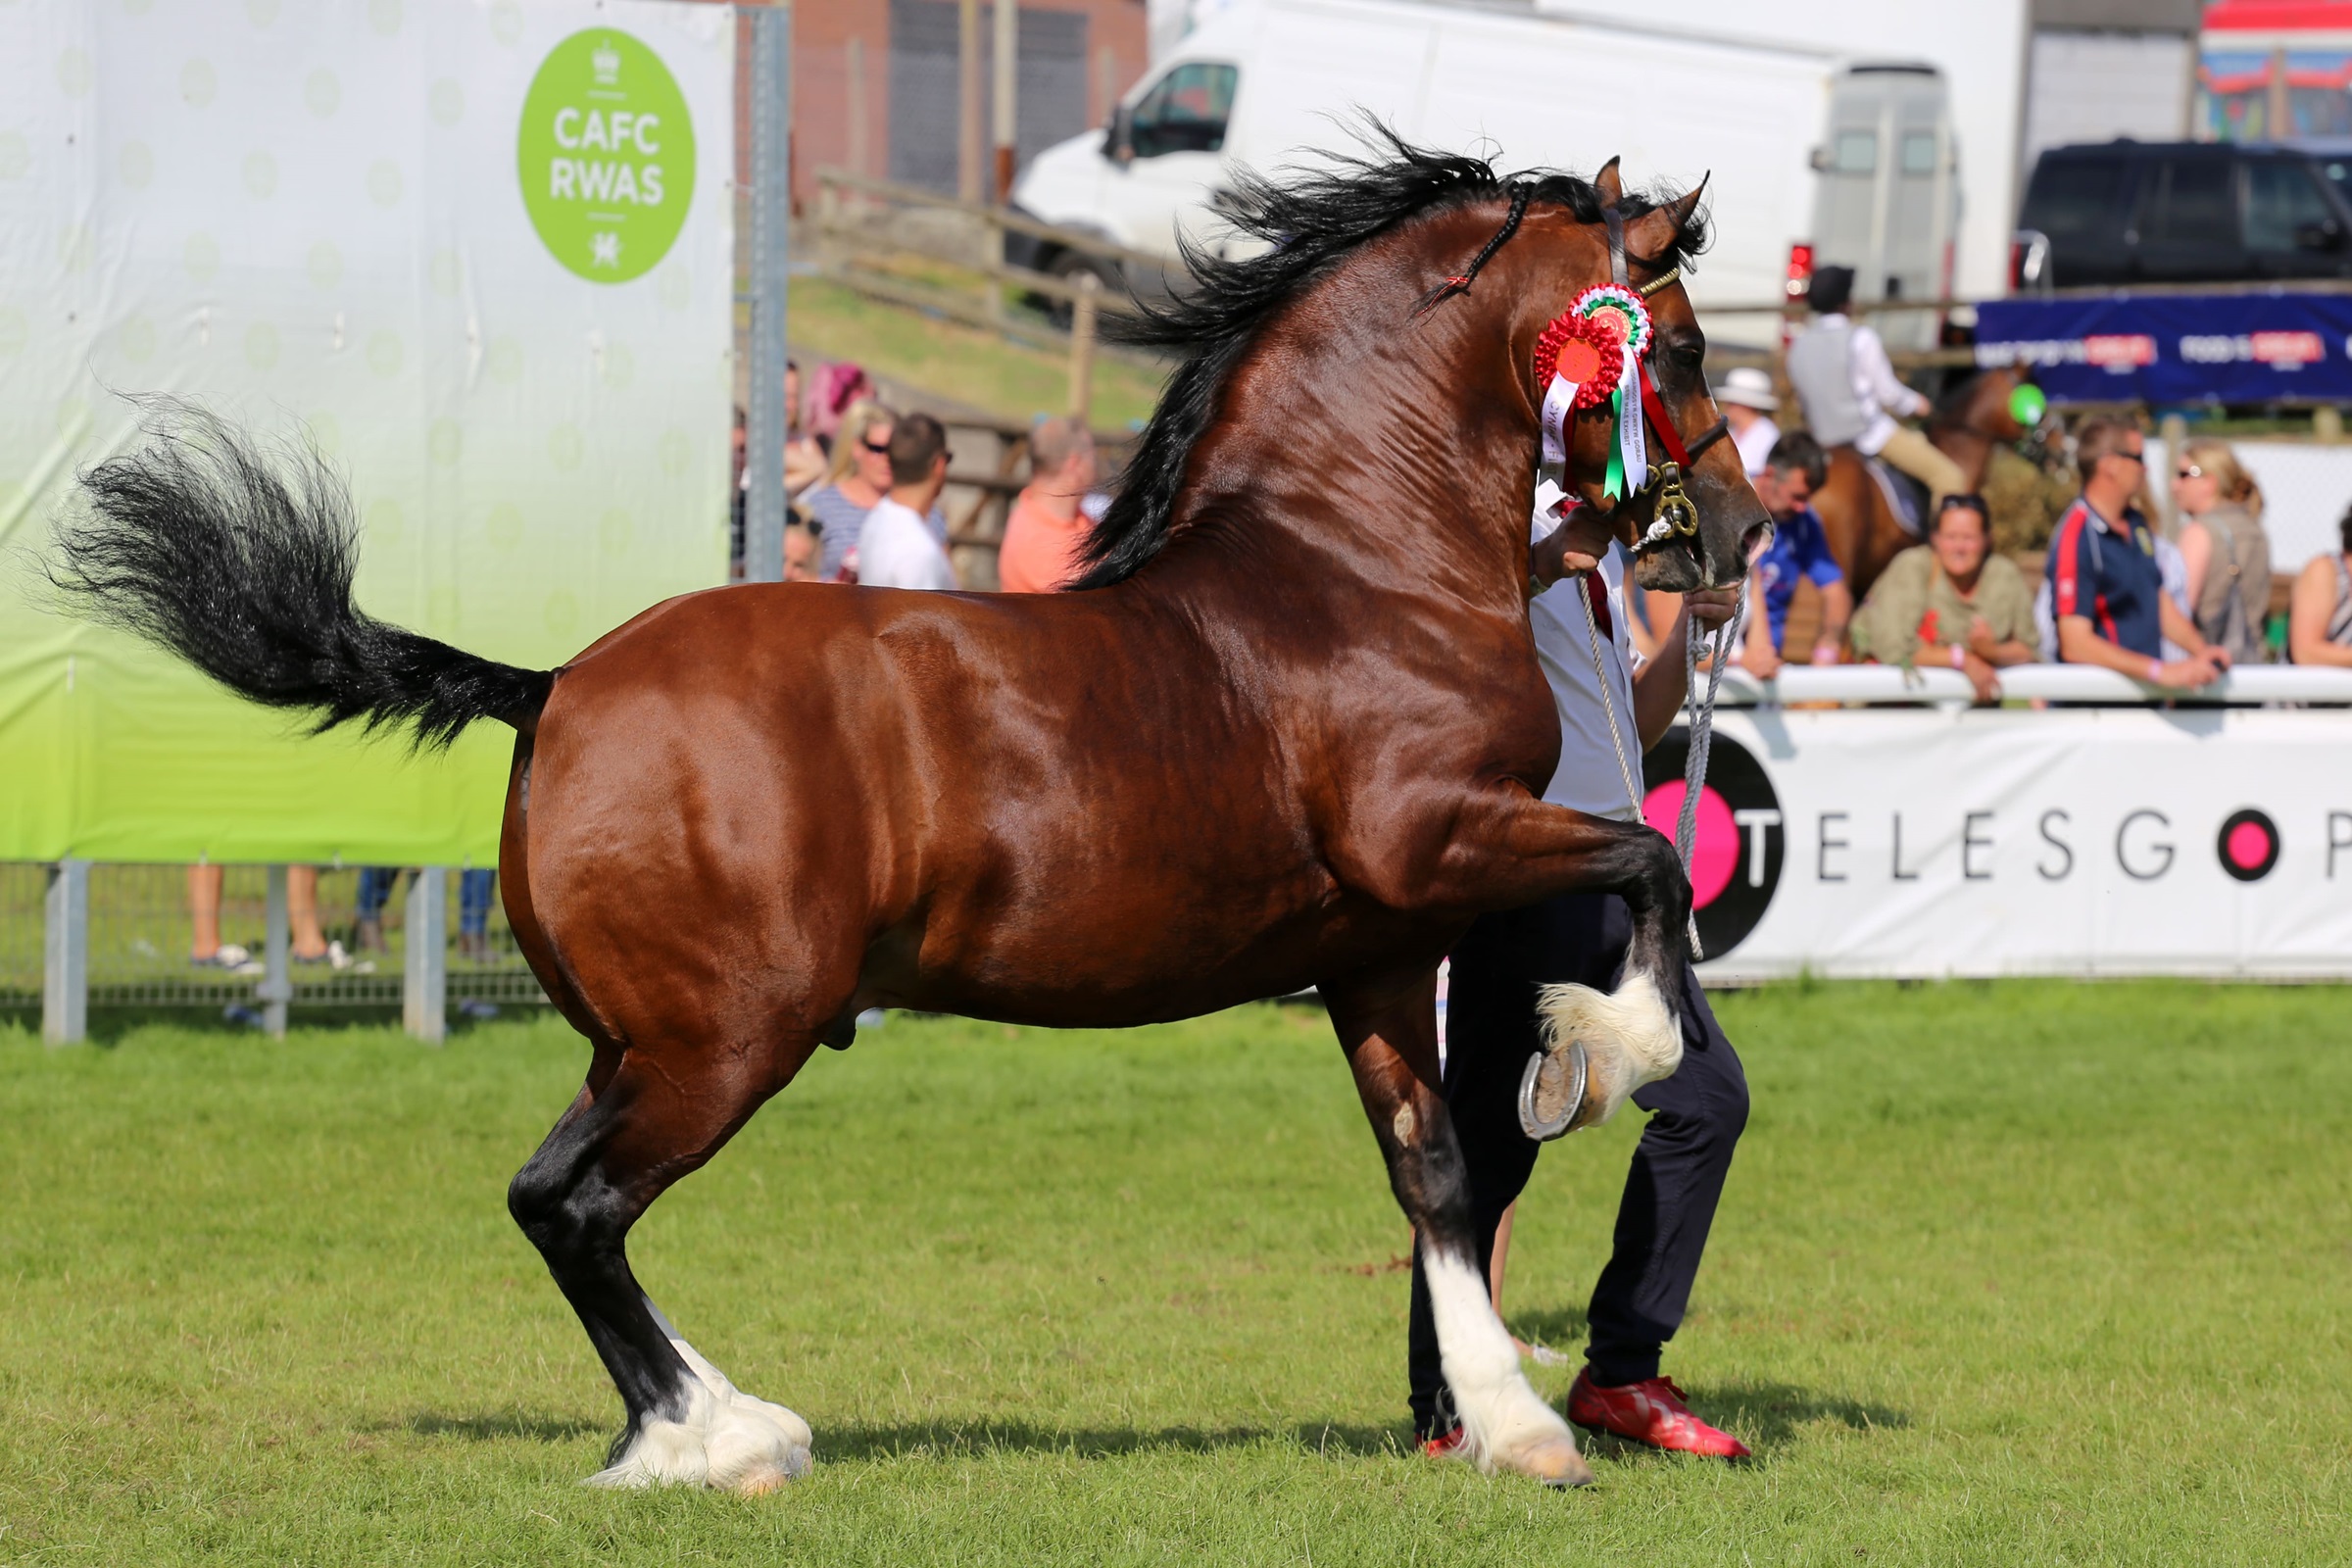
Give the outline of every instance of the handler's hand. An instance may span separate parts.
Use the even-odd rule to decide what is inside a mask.
[[[1712,632],[1729,622],[1740,605],[1741,590],[1738,585],[1714,588],[1692,590],[1684,596],[1685,609],[1690,617],[1705,631]]]
[[[1581,506],[1571,510],[1560,526],[1532,548],[1531,571],[1539,587],[1546,589],[1568,574],[1595,569],[1601,557],[1606,554],[1613,537],[1601,515],[1593,508]]]

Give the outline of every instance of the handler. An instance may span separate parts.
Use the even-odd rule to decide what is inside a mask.
[[[1749,1102],[1741,1065],[1714,1018],[1695,975],[1686,967],[1683,1062],[1676,1074],[1635,1092],[1633,1102],[1651,1114],[1635,1153],[1616,1223],[1613,1253],[1595,1286],[1589,1309],[1591,1344],[1566,1404],[1571,1422],[1661,1448],[1734,1459],[1748,1455],[1742,1443],[1694,1416],[1659,1366],[1662,1347],[1680,1325]],[[1523,1070],[1540,1046],[1539,988],[1563,981],[1613,990],[1631,938],[1630,912],[1616,895],[1569,895],[1480,918],[1452,952],[1444,1090],[1465,1163],[1481,1265],[1500,1286],[1493,1255],[1497,1225],[1531,1177],[1540,1146],[1522,1130],[1516,1100]],[[1625,746],[1644,753],[1668,731],[1686,695],[1687,617],[1711,630],[1732,617],[1737,587],[1689,593],[1655,662],[1640,663],[1629,643],[1623,557],[1591,510],[1575,510],[1557,528],[1538,518],[1537,579],[1552,583],[1529,605],[1538,657],[1554,698],[1563,736],[1559,763],[1544,799],[1598,816],[1639,821],[1625,770],[1640,782],[1639,754],[1620,759],[1593,662],[1596,648]],[[1409,1334],[1410,1400],[1417,1435],[1433,1457],[1456,1455],[1462,1435],[1448,1405],[1428,1289],[1416,1250]]]

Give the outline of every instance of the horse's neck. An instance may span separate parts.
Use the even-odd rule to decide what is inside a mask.
[[[1254,592],[1272,575],[1295,571],[1344,584],[1351,593],[1440,595],[1481,610],[1519,612],[1526,567],[1528,500],[1533,481],[1534,437],[1505,418],[1429,416],[1430,398],[1461,390],[1438,388],[1433,377],[1394,364],[1372,368],[1293,363],[1286,374],[1248,374],[1230,391],[1227,416],[1197,445],[1172,513],[1171,550],[1204,559],[1186,575],[1199,589]],[[1381,389],[1334,404],[1323,387]],[[1304,417],[1318,403],[1327,405],[1328,419]]]
[[[1953,423],[1937,424],[1931,432],[1932,443],[1960,466],[1970,491],[1981,489],[1993,443],[1991,438],[1964,425]]]

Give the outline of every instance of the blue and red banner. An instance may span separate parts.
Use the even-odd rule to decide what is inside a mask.
[[[2130,294],[1990,302],[1978,307],[1977,361],[1984,368],[2016,365],[2027,368],[2052,402],[2246,403],[2352,399],[2352,294],[2280,292],[2262,294]]]

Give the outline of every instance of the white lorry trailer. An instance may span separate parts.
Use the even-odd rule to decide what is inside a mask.
[[[1856,266],[1860,298],[1933,298],[1947,290],[1960,201],[1957,155],[1942,75],[1928,64],[1851,65],[1828,47],[1725,39],[1503,5],[1436,4],[1426,0],[1236,0],[1176,42],[1123,100],[1108,127],[1039,154],[1015,188],[1015,205],[1041,220],[1171,259],[1179,232],[1213,246],[1221,243],[1215,200],[1236,167],[1273,173],[1348,142],[1348,117],[1367,110],[1415,143],[1493,156],[1501,170],[1544,166],[1586,173],[1617,154],[1629,180],[1684,188],[1707,174],[1717,239],[1690,281],[1699,309],[1778,301],[1815,262]],[[1768,345],[1779,329],[1770,316],[1710,317],[1706,326],[1717,341]],[[1015,259],[1043,270],[1067,272],[1090,265],[1083,256],[1034,245]]]

